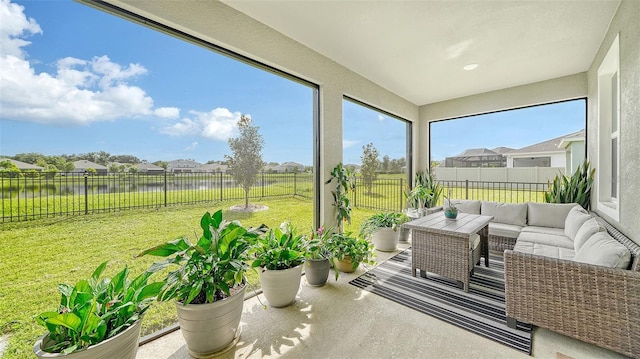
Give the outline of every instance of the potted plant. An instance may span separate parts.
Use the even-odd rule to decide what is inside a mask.
[[[398,239],[399,243],[407,243],[410,232],[410,229],[406,228],[404,224],[412,220],[412,218],[403,213],[400,216],[399,221],[400,225],[400,229],[398,232]]]
[[[360,228],[360,236],[367,239],[370,238],[373,243],[376,250],[385,251],[396,251],[399,238],[398,231],[402,223],[406,222],[405,217],[402,213],[394,212],[381,212],[373,215],[362,222]]]
[[[111,278],[100,278],[108,262],[103,262],[94,271],[90,278],[79,280],[75,286],[60,284],[58,288],[62,295],[59,307],[56,311],[44,312],[36,316],[36,322],[47,329],[48,333],[39,339],[34,346],[34,352],[38,358],[53,358],[60,357],[77,359],[102,357],[117,358],[135,358],[137,352],[142,316],[157,296],[163,284],[159,282],[148,283],[151,272],[145,272],[132,280],[128,279],[129,271],[126,267]]]
[[[284,222],[279,228],[270,230],[267,234],[258,238],[251,250],[253,260],[251,266],[260,268],[259,276],[264,295],[271,306],[276,307],[285,307],[293,302],[299,289],[307,242],[305,236],[298,234],[295,228],[289,222]]]
[[[322,286],[326,283],[330,269],[330,261],[329,263],[330,253],[326,246],[328,237],[333,233],[333,227],[326,228],[322,226],[312,232],[312,236],[307,244],[307,249],[305,253],[305,274],[307,281],[313,287]]]
[[[451,192],[449,189],[449,194],[448,196],[444,196],[445,200],[444,209],[443,207],[444,213],[446,218],[450,219],[454,219],[457,217],[458,211],[458,210],[454,203],[452,203],[451,198]]]
[[[234,344],[239,336],[239,325],[243,307],[246,284],[246,274],[249,249],[262,231],[262,227],[255,229],[247,229],[238,222],[224,220],[220,209],[212,215],[207,211],[200,220],[202,234],[196,243],[192,243],[186,238],[182,237],[143,251],[140,255],[151,255],[169,258],[153,265],[150,271],[154,272],[169,266],[178,266],[167,274],[158,299],[163,301],[175,300],[181,330],[191,356],[202,357],[221,351]]]
[[[335,233],[327,239],[327,248],[331,254],[330,260],[335,272],[335,278],[338,279],[339,271],[346,273],[350,273],[355,271],[361,263],[370,264],[376,264],[372,259],[374,255],[372,251],[373,248],[371,243],[365,239],[352,236],[350,233]]]
[[[350,201],[348,197],[348,193],[355,190],[355,178],[352,171],[340,163],[334,167],[331,172],[331,177],[324,183],[327,184],[335,182],[335,189],[331,192],[334,199],[333,205],[336,210],[336,225],[339,232],[342,232],[342,222],[345,221],[350,224],[351,222],[351,208]]]
[[[544,198],[546,203],[579,203],[583,208],[588,210],[590,205],[590,196],[595,174],[595,169],[589,169],[590,165],[589,161],[585,159],[583,163],[579,166],[571,177],[558,175],[554,178],[553,183],[549,183],[549,187],[548,191],[544,193]]]

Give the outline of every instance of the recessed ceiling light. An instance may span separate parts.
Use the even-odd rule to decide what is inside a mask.
[[[463,67],[464,70],[469,71],[476,69],[479,65],[474,63],[475,64],[469,64]]]

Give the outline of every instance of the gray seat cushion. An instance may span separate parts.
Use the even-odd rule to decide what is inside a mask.
[[[488,226],[489,234],[490,235],[504,237],[513,238],[517,238],[523,228],[524,227],[508,224],[491,222]]]
[[[606,228],[600,225],[595,218],[590,218],[582,224],[582,225],[578,230],[574,238],[574,250],[579,251],[586,241],[590,239],[595,233],[600,232],[606,232]]]
[[[525,241],[518,239],[514,247],[514,251],[555,258],[569,260],[573,260],[576,254],[574,250],[570,248],[559,247],[552,245],[537,243]]]
[[[563,235],[558,235],[542,233],[528,232],[523,232],[518,236],[516,244],[521,241],[542,244],[550,246],[554,246],[566,248],[574,251],[574,243],[567,237]]]
[[[452,203],[456,206],[459,212],[473,214],[480,214],[481,201],[477,200],[466,200],[452,199],[451,202]]]
[[[565,222],[564,231],[566,236],[575,241],[575,236],[582,225],[588,220],[592,218],[592,217],[585,209],[580,206],[574,206],[569,212],[566,218]]]
[[[525,226],[527,227],[523,227],[522,232],[539,233],[544,234],[548,234],[560,236],[565,236],[565,232],[564,229],[560,228],[543,227],[535,226]]]

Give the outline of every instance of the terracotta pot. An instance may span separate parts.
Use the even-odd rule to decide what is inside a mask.
[[[246,285],[240,291],[222,300],[207,304],[191,304],[185,305],[176,301],[176,305],[181,331],[186,342],[189,354],[195,358],[208,357],[215,353],[223,352],[232,347],[239,338],[240,332],[239,327],[243,306]]]
[[[335,259],[334,260],[334,264],[338,271],[345,273],[350,273],[354,272],[357,268],[353,268],[353,265],[350,256],[345,256],[343,260]]]
[[[135,359],[138,348],[138,344],[140,333],[142,319],[139,319],[129,328],[113,337],[95,345],[93,345],[84,350],[68,354],[52,353],[45,352],[40,348],[44,345],[46,347],[50,341],[48,334],[37,340],[33,348],[35,355],[39,358],[53,358],[76,359],[108,359],[112,358]]]

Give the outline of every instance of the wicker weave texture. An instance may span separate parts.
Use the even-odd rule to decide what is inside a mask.
[[[412,275],[415,276],[416,269],[437,274],[451,279],[461,281],[464,285],[464,290],[468,291],[470,267],[470,262],[469,237],[457,237],[413,229],[412,232]]]
[[[503,252],[508,249],[513,249],[516,242],[516,238],[508,237],[493,235],[489,235],[488,239],[489,241],[489,249],[496,251]]]
[[[640,358],[640,272],[635,271],[609,268],[507,250],[504,254],[505,262],[505,284],[506,316],[542,327],[636,358]]]

